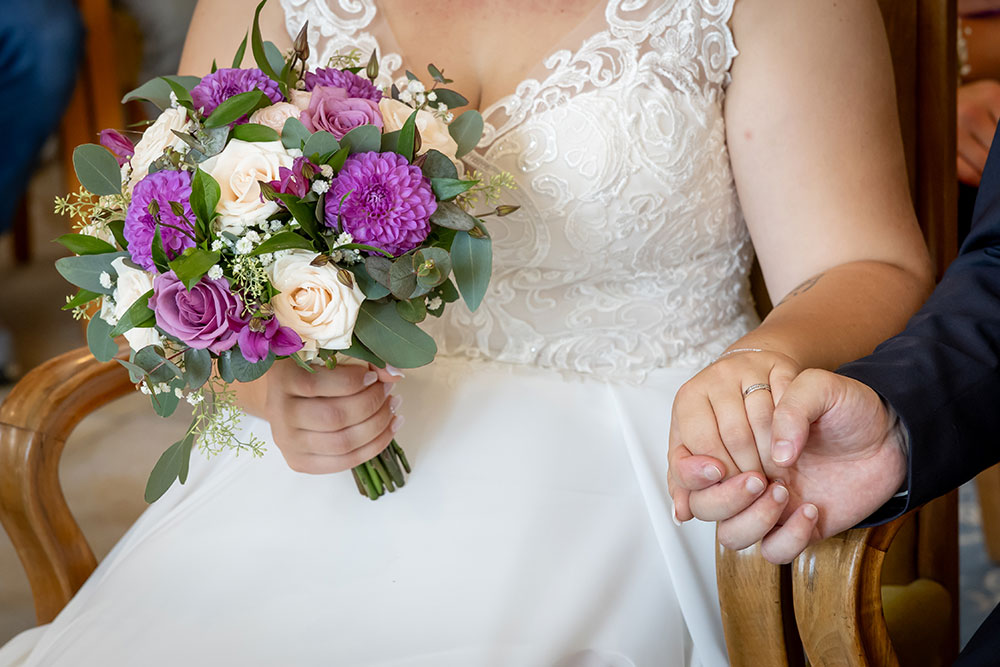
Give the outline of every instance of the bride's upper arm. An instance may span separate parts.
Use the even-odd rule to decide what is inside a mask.
[[[259,0],[198,0],[187,36],[178,73],[202,76],[210,72],[213,60],[221,67],[229,67],[240,43],[252,24],[254,13]],[[264,40],[274,42],[282,51],[290,46],[291,42],[284,25],[284,13],[278,0],[269,0],[262,11],[260,19],[261,31]],[[248,47],[244,61],[244,67],[251,66],[252,58]]]
[[[891,62],[880,12],[874,0],[739,0],[731,24],[740,54],[734,61],[725,109],[727,138],[738,194],[772,299],[776,302],[802,281],[838,264],[873,259],[895,265],[925,280],[929,274],[929,262],[911,204],[899,127]]]

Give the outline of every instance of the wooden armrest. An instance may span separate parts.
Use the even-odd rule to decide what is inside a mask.
[[[0,519],[18,553],[31,585],[38,623],[47,623],[56,616],[96,567],[95,557],[66,503],[59,481],[59,462],[66,440],[74,428],[85,416],[109,402],[134,390],[127,373],[117,362],[101,363],[94,359],[85,347],[57,357],[34,369],[17,384],[0,407]]]

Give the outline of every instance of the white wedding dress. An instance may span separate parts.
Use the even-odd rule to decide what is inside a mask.
[[[483,172],[510,171],[519,185],[504,201],[521,205],[519,213],[488,221],[496,249],[491,291],[475,315],[456,303],[432,329],[442,352],[431,366],[411,371],[399,386],[406,423],[398,437],[415,468],[405,488],[374,503],[360,496],[350,475],[312,476],[291,472],[270,439],[268,423],[251,418],[245,424],[271,444],[264,459],[194,456],[190,477],[147,510],[53,623],[21,634],[0,651],[0,665],[103,667],[120,665],[637,667],[726,664],[715,580],[713,524],[673,525],[665,478],[668,423],[673,396],[682,383],[756,323],[746,277],[752,256],[728,160],[722,110],[729,68],[736,52],[728,24],[734,0],[610,0],[566,38],[515,92],[485,110],[486,136],[466,164]],[[308,19],[315,65],[343,48],[380,49],[383,66],[399,76],[406,65],[373,0],[343,0],[334,8],[320,0],[282,0],[291,36]]]

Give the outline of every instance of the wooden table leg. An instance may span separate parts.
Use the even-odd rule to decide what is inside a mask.
[[[982,528],[986,549],[989,556],[994,562],[1000,562],[1000,464],[980,473],[976,480],[982,519]]]

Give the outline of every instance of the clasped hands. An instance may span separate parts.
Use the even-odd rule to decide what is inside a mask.
[[[718,521],[718,539],[727,548],[742,549],[761,541],[762,556],[774,563],[789,563],[810,544],[854,526],[873,513],[898,491],[906,476],[907,462],[897,418],[871,388],[850,378],[817,369],[802,370],[792,358],[776,352],[751,351],[725,355],[680,388],[673,407],[669,439],[669,487],[677,520]],[[769,385],[771,390],[744,391],[759,384]]]

